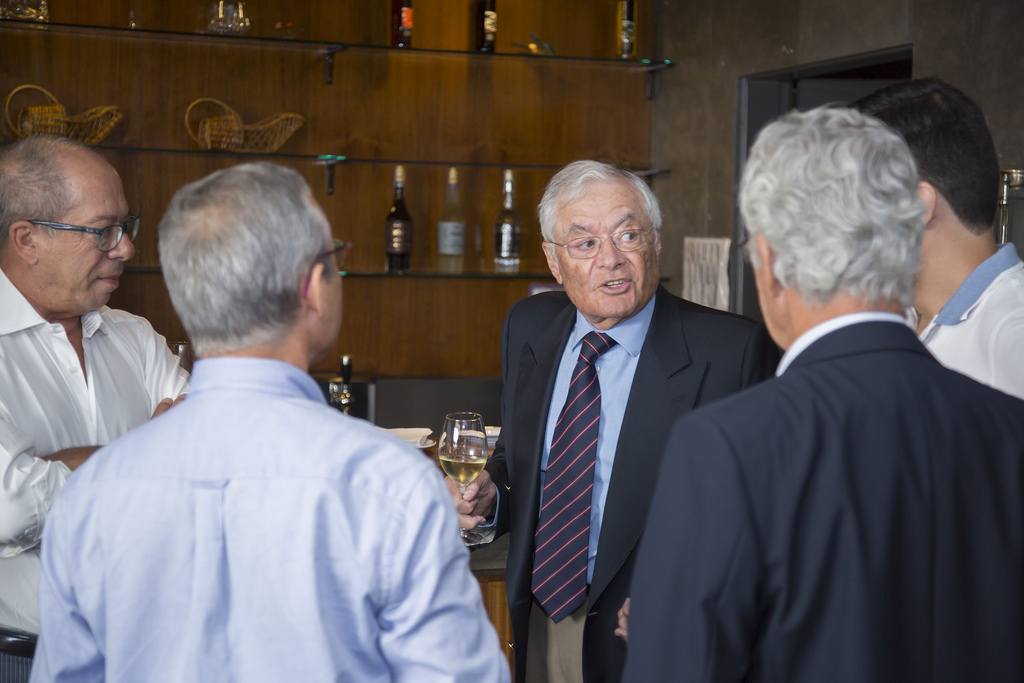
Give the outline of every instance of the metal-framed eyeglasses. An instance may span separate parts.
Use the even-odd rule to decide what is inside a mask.
[[[648,242],[648,236],[655,230],[652,228],[645,231],[634,229],[625,229],[608,236],[587,235],[573,239],[563,245],[552,241],[548,242],[557,247],[564,247],[570,257],[581,260],[593,258],[600,252],[604,240],[608,239],[617,251],[624,253],[634,252],[643,248]]]
[[[319,253],[314,258],[312,262],[308,273],[304,281],[302,296],[307,296],[312,271],[316,264],[330,258],[336,258],[335,264],[339,267],[338,275],[343,276],[347,273],[341,268],[344,266],[345,256],[350,248],[352,247],[352,243],[334,239],[332,242],[332,248]]]
[[[141,219],[134,215],[129,215],[125,221],[101,228],[92,228],[67,224],[58,222],[35,220],[29,220],[30,223],[58,230],[82,232],[97,235],[99,251],[110,252],[118,246],[123,236],[127,234],[130,240],[134,241],[137,235]]]

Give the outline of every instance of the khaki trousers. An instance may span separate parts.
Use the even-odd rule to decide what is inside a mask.
[[[547,615],[540,604],[534,599],[530,615],[526,662],[526,682],[531,683],[583,683],[582,664],[583,635],[586,612],[586,603],[556,625]]]

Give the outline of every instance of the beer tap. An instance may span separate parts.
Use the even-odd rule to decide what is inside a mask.
[[[328,385],[329,400],[330,404],[346,413],[350,413],[352,407],[354,402],[354,398],[351,392],[351,356],[347,355],[340,356],[340,376],[331,378]]]

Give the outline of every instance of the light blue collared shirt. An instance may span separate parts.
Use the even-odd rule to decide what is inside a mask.
[[[601,414],[597,450],[597,458],[592,495],[587,581],[591,581],[598,545],[608,487],[614,463],[621,426],[641,351],[654,312],[654,296],[639,313],[607,330],[597,330],[577,311],[575,326],[571,332],[563,353],[556,376],[549,409],[541,467],[541,485],[543,490],[551,441],[557,420],[566,399],[573,371],[577,362],[583,337],[590,332],[597,331],[610,335],[618,343],[599,357],[596,362],[601,390]]]
[[[509,681],[509,668],[488,618],[459,533],[456,514],[439,469],[417,449],[375,427],[329,407],[314,380],[290,364],[266,359],[226,358],[197,361],[188,399],[94,454],[69,480],[52,511],[44,536],[40,596],[42,627],[31,680],[256,681]]]

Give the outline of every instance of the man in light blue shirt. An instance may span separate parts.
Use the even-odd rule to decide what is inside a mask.
[[[348,244],[331,243],[330,226],[301,177],[290,169],[264,163],[242,165],[217,173],[179,190],[160,225],[160,254],[170,296],[198,354],[190,395],[182,404],[98,452],[72,477],[55,506],[45,535],[41,589],[42,627],[32,680],[217,681],[508,681],[510,671],[483,606],[442,477],[430,460],[398,439],[329,407],[307,369],[335,345],[341,317],[341,279],[336,271]]]

